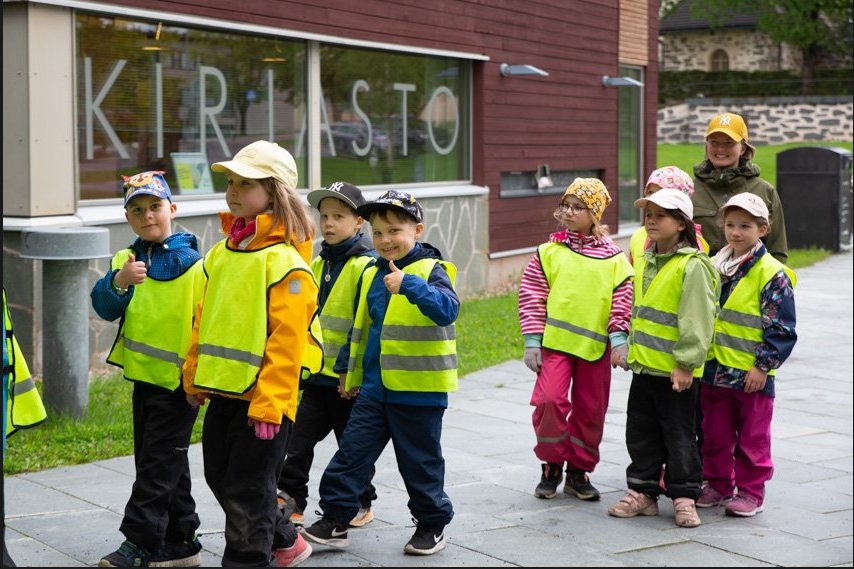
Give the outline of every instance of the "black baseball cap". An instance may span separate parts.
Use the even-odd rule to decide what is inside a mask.
[[[326,198],[330,197],[338,199],[347,204],[355,210],[366,203],[362,193],[358,187],[347,182],[340,181],[330,184],[325,188],[318,189],[310,192],[307,196],[307,202],[317,210],[321,201]]]

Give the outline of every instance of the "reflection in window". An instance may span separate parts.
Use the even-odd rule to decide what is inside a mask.
[[[729,71],[729,57],[726,51],[722,49],[717,49],[712,54],[710,60],[710,71]]]
[[[260,139],[273,140],[294,153],[305,133],[305,42],[227,32],[170,26],[159,22],[78,13],[76,17],[78,106],[77,114],[80,199],[116,198],[121,196],[120,176],[147,170],[163,170],[174,194],[210,193],[210,183],[200,185],[195,166],[229,159],[245,145]],[[213,188],[220,193],[225,190],[224,175],[213,173]],[[305,172],[305,152],[296,157],[299,171]]]
[[[645,180],[642,170],[642,88],[621,87],[618,91],[619,140],[618,148],[619,216],[619,225],[638,223],[641,211],[634,207],[634,201],[640,197]],[[643,81],[642,69],[628,66],[620,66],[620,75]]]
[[[322,93],[320,134],[321,148],[321,184],[326,185],[337,180],[345,180],[358,185],[391,184],[469,180],[469,61],[431,56],[395,53],[325,44],[321,48],[320,65]]]

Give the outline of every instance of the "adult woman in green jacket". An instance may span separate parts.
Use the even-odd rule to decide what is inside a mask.
[[[723,227],[723,216],[719,209],[729,198],[737,194],[747,192],[757,195],[765,202],[770,214],[768,234],[763,238],[767,251],[775,258],[784,264],[787,260],[787,243],[783,209],[779,196],[774,186],[760,177],[760,168],[751,161],[755,154],[755,148],[748,143],[748,129],[742,116],[732,113],[724,113],[714,117],[710,122],[707,129],[704,161],[694,166],[694,192],[692,199],[694,210],[694,221],[701,226],[703,236],[709,244],[709,257],[714,256],[726,243]]]

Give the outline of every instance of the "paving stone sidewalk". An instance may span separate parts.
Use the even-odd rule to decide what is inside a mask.
[[[662,499],[660,516],[622,520],[609,517],[605,509],[623,495],[628,457],[623,439],[630,373],[615,371],[600,464],[590,478],[603,493],[600,503],[586,503],[562,493],[554,500],[539,500],[532,495],[541,471],[532,451],[534,442],[529,401],[534,376],[518,359],[462,377],[445,416],[443,444],[447,467],[446,488],[457,514],[447,531],[448,547],[430,557],[405,556],[401,550],[415,529],[406,505],[407,497],[390,445],[377,463],[375,521],[350,533],[351,546],[342,551],[317,545],[304,566],[797,566],[852,566],[852,493],[852,359],[852,307],[852,253],[844,253],[799,271],[796,292],[799,341],[791,358],[780,370],[772,431],[775,474],[768,486],[764,512],[751,519],[731,518],[712,508],[699,511],[704,524],[695,530],[675,527],[671,501]],[[118,529],[133,480],[132,456],[5,478],[6,539],[9,550],[19,566],[92,566],[124,540]],[[200,445],[190,448],[193,483],[200,516],[204,566],[219,566],[224,545],[224,517],[204,481]],[[307,522],[314,522],[319,477],[336,447],[331,436],[318,447],[311,476]]]

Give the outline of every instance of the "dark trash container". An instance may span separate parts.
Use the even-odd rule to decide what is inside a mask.
[[[789,248],[805,248],[813,246],[837,252],[851,248],[853,203],[852,191],[852,153],[845,148],[812,146],[789,149],[777,154],[777,188],[783,207]]]

